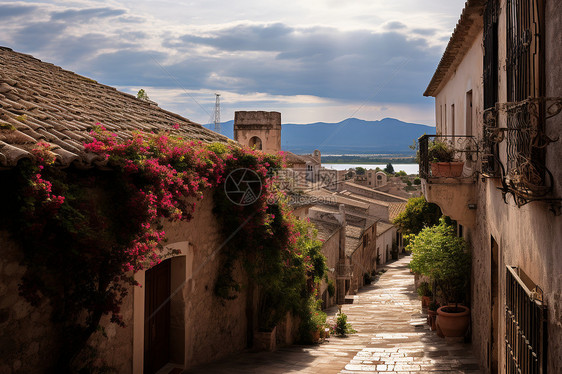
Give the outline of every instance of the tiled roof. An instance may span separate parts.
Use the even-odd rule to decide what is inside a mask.
[[[31,56],[15,52],[8,48],[0,47],[0,168],[14,167],[20,159],[31,157],[30,151],[39,140],[52,144],[59,166],[67,166],[72,163],[80,167],[90,167],[101,161],[99,155],[84,152],[83,143],[91,140],[89,132],[93,125],[99,122],[122,139],[129,138],[132,130],[141,130],[147,132],[168,131],[172,134],[206,142],[228,142],[227,138],[176,114],[162,109],[152,102],[140,100],[133,96],[56,66],[39,60]],[[178,130],[173,128],[173,124],[179,124]]]
[[[293,153],[289,151],[284,151],[284,153],[285,159],[288,167],[291,167],[295,165],[305,165],[306,161],[300,156]]]
[[[407,201],[408,199],[406,198],[387,193],[373,189],[369,187],[363,186],[359,184],[347,181],[342,184],[343,188],[348,188],[352,187],[364,192],[366,194],[373,195],[377,195],[380,200],[390,202],[388,201],[394,202]]]
[[[318,238],[324,241],[326,241],[332,237],[341,227],[341,225],[323,220],[316,219],[310,218],[310,222],[314,224],[318,231]]]
[[[346,227],[346,239],[345,252],[348,256],[352,254],[359,247],[361,243],[361,239],[364,229],[360,227],[347,224]]]
[[[407,202],[401,202],[399,203],[389,203],[389,222],[393,222],[396,217],[406,209]]]
[[[475,29],[482,28],[482,13],[487,0],[468,0],[466,3],[459,20],[454,30],[443,55],[433,76],[423,96],[435,96],[439,92],[442,82],[447,79],[450,71],[454,70],[460,63],[465,54],[472,43],[475,33],[470,33]]]
[[[308,162],[315,165],[319,165],[322,163],[320,162],[319,162],[317,158],[311,155],[298,155],[304,162]]]

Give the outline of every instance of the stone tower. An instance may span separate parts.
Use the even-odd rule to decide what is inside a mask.
[[[281,114],[278,112],[252,111],[235,111],[234,128],[234,140],[246,146],[253,147],[268,153],[276,153],[281,151]]]

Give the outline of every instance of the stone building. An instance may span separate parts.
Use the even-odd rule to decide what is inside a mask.
[[[562,117],[559,113],[562,108],[562,3],[554,0],[468,0],[437,69],[424,95],[435,97],[437,136],[420,137],[420,174],[426,200],[438,204],[444,213],[459,223],[459,234],[470,242],[473,262],[471,293],[472,325],[471,339],[482,368],[488,373],[562,373],[562,218],[561,214],[562,182]],[[432,139],[447,142],[464,168],[459,174],[447,175],[432,169],[427,155]]]
[[[234,128],[234,140],[245,146],[261,150],[267,153],[277,153],[281,151],[281,114],[278,112],[252,111],[235,111]]]
[[[122,328],[110,322],[106,315],[101,322],[106,338],[99,331],[91,337],[89,343],[96,348],[104,362],[121,373],[154,373],[164,365],[181,369],[220,358],[245,349],[251,345],[256,327],[254,310],[257,304],[243,291],[237,299],[225,302],[214,295],[214,282],[221,269],[217,252],[223,242],[219,224],[213,212],[213,191],[206,191],[189,222],[163,222],[167,237],[166,250],[176,249],[177,253],[149,270],[136,272],[135,279],[143,285],[130,290],[121,307],[121,313],[126,327]],[[131,138],[131,131],[164,132],[204,142],[230,142],[227,138],[155,105],[32,57],[0,46],[0,176],[3,186],[10,182],[6,176],[9,171],[18,168],[18,162],[31,157],[30,150],[40,141],[49,143],[51,152],[56,156],[56,165],[67,170],[82,170],[103,173],[107,161],[97,154],[85,152],[83,144],[92,140],[89,131],[96,122],[102,123],[120,139]],[[58,332],[50,320],[50,309],[47,304],[38,309],[33,307],[18,293],[18,285],[26,269],[20,265],[23,257],[21,249],[2,227],[0,236],[0,373],[26,373],[39,372],[55,363]],[[154,300],[168,300],[163,309],[156,309]],[[245,274],[238,267],[234,275],[244,280]],[[285,341],[291,341],[290,328],[283,334]],[[268,148],[272,140],[264,136],[264,143]],[[6,203],[0,195],[0,206]]]

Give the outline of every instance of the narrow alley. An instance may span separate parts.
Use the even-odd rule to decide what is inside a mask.
[[[184,372],[185,374],[202,373],[327,373],[342,373],[346,374],[361,373],[479,373],[477,362],[472,353],[469,344],[440,338],[427,327],[425,316],[421,314],[421,304],[414,289],[414,277],[406,266],[411,258],[407,256],[385,267],[387,271],[374,283],[363,288],[354,298],[354,303],[343,305],[343,311],[357,333],[344,338],[331,337],[322,344],[311,346],[293,346],[281,348],[274,352],[246,352],[226,360],[197,367]],[[328,312],[328,319],[332,321],[337,310],[333,309]]]

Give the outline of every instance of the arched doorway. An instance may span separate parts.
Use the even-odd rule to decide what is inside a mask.
[[[249,141],[249,147],[253,148],[257,150],[262,150],[262,141],[259,137],[255,136],[253,136]]]

